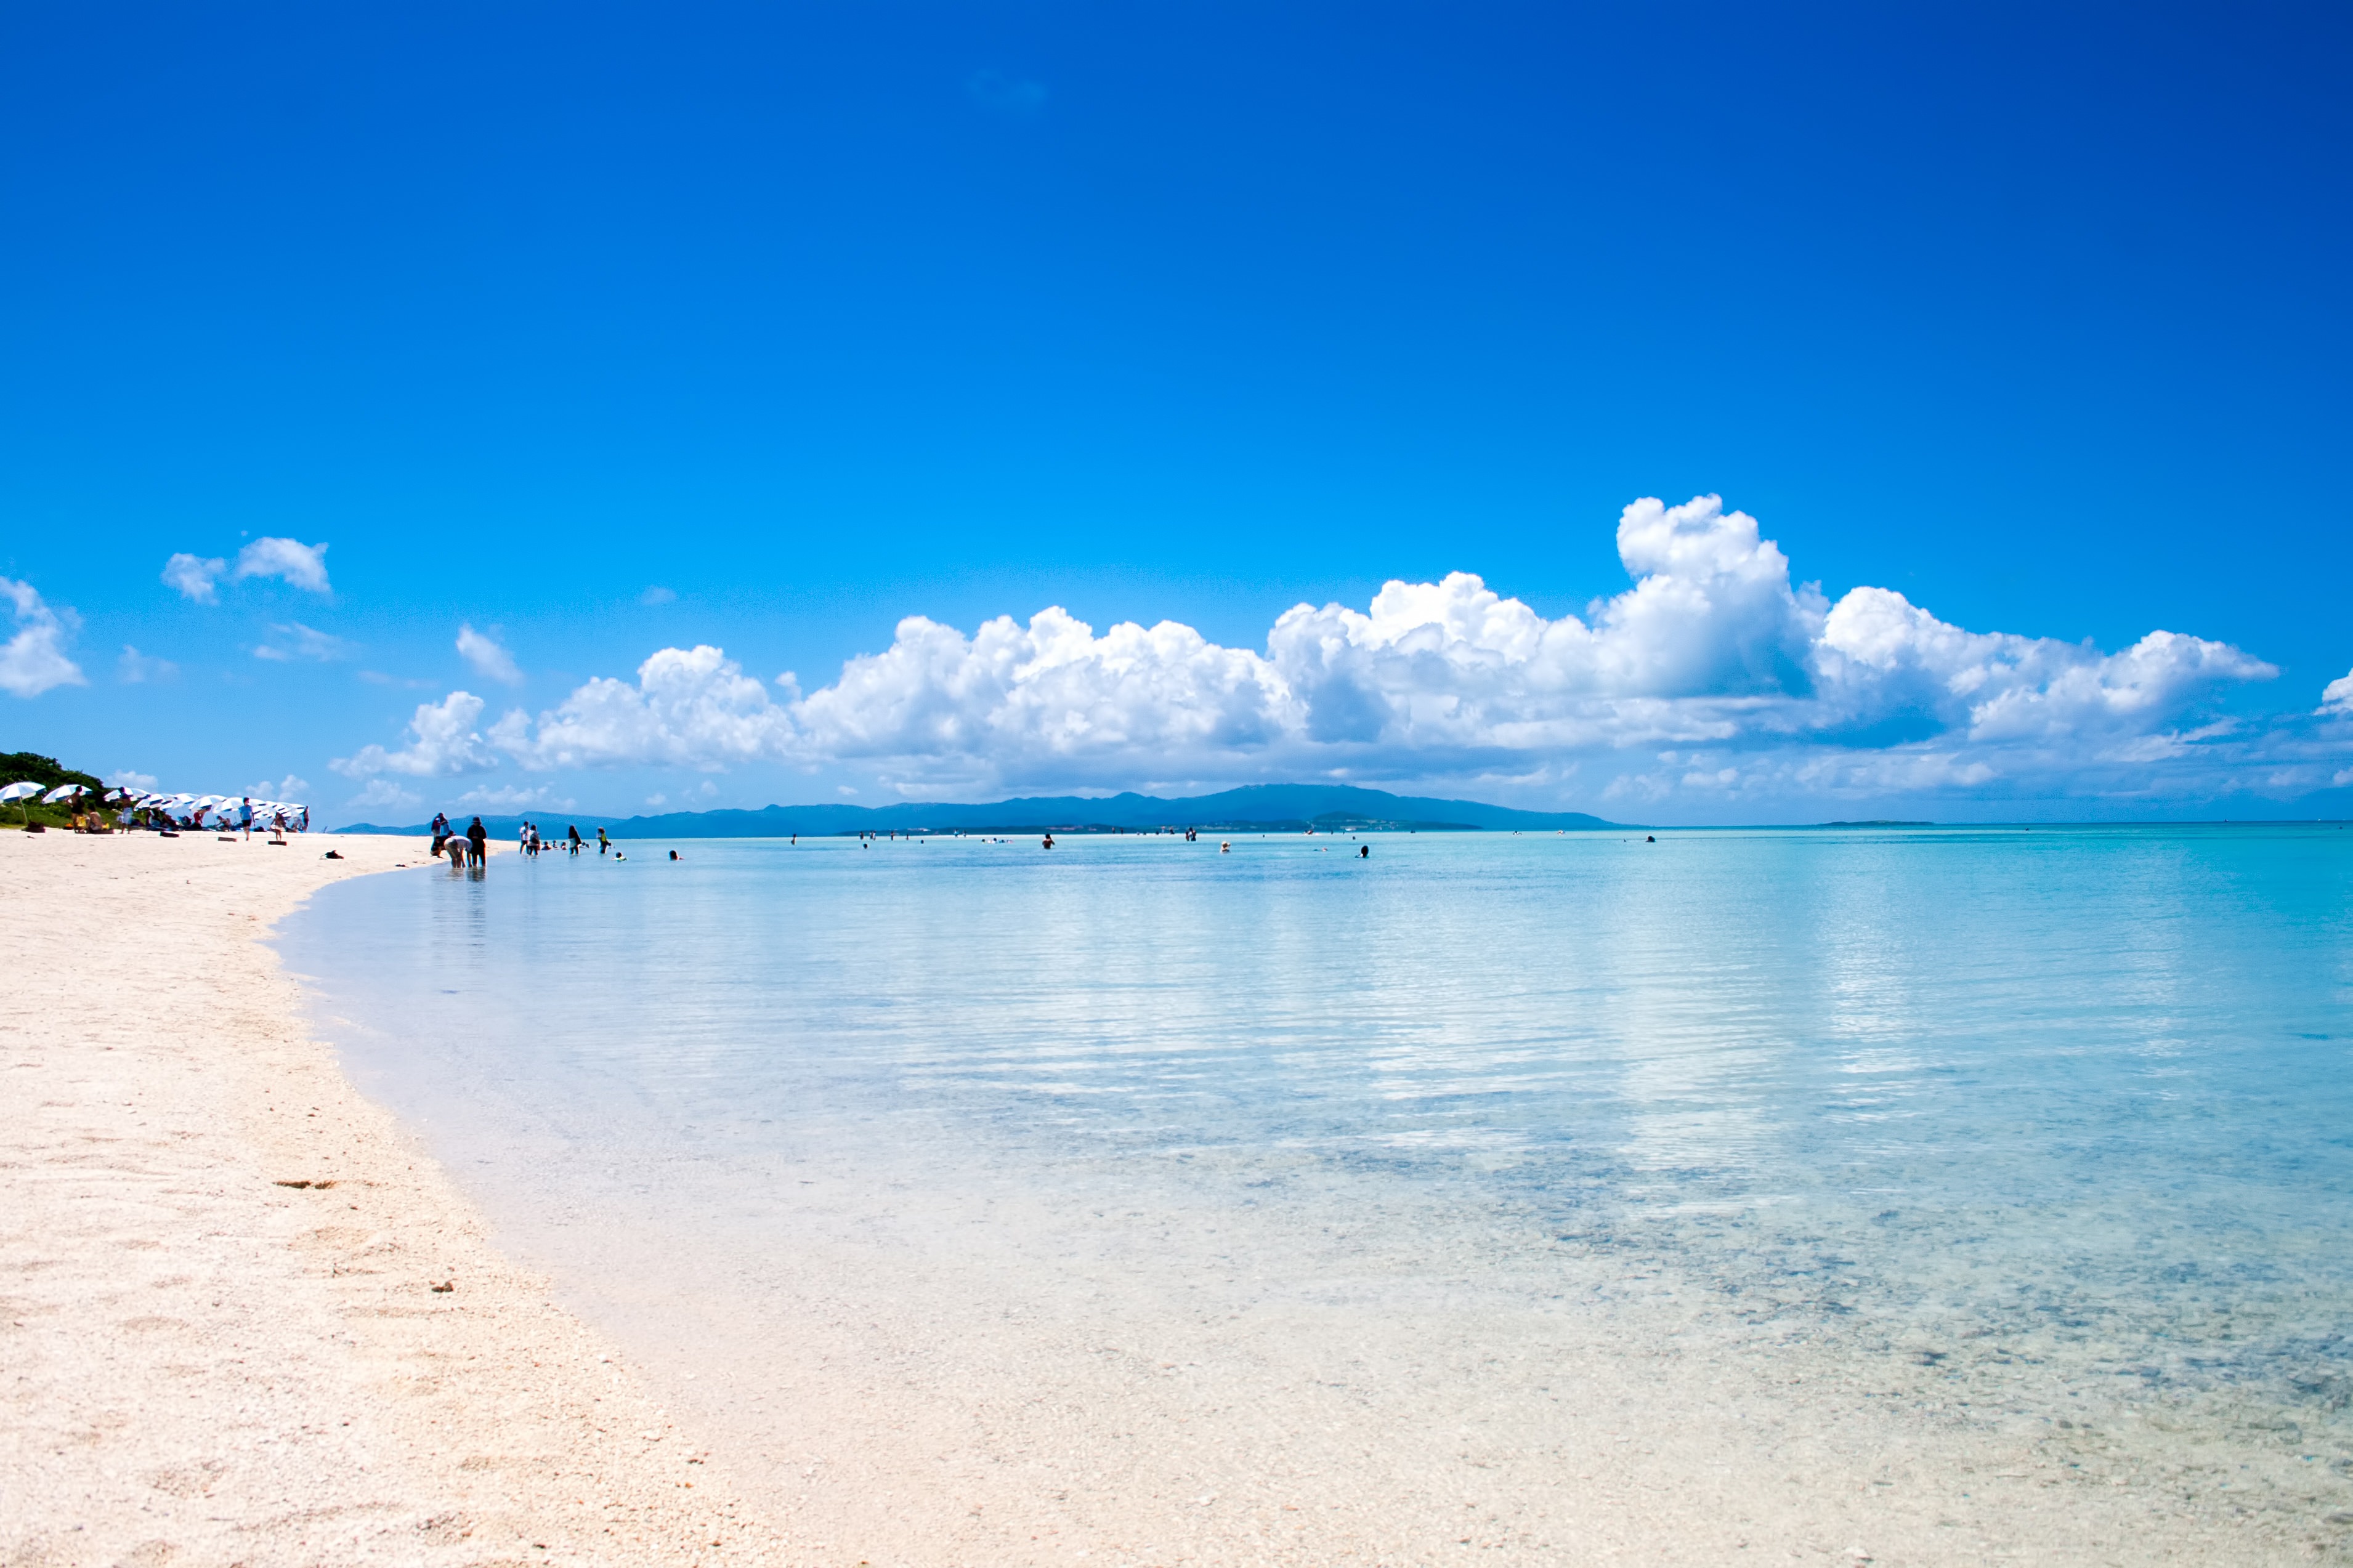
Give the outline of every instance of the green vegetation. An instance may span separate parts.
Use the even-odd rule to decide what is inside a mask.
[[[103,795],[106,786],[98,776],[62,766],[57,759],[30,752],[0,753],[0,785],[29,781],[39,784],[44,793],[63,784],[79,784],[97,795]],[[87,799],[47,806],[34,799],[0,805],[0,827],[21,828],[28,822],[52,827],[68,827],[76,805],[87,810],[90,803]]]

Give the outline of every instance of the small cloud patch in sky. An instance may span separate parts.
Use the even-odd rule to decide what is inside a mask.
[[[111,787],[147,791],[155,790],[158,781],[155,775],[127,767],[111,771],[105,777],[105,782]]]
[[[216,604],[219,582],[226,574],[239,582],[252,578],[276,578],[304,591],[324,595],[332,592],[323,560],[328,544],[307,545],[290,538],[268,536],[251,541],[239,552],[233,572],[227,560],[183,552],[171,554],[161,574],[162,581],[194,603]]]
[[[976,106],[987,112],[1007,118],[1024,119],[1033,117],[1041,112],[1048,97],[1046,87],[1035,80],[1008,77],[994,69],[983,68],[966,79],[966,94]]]
[[[269,661],[285,662],[305,660],[324,662],[347,658],[353,647],[345,640],[298,622],[271,625],[274,641],[255,647],[254,657]]]
[[[640,604],[650,608],[675,603],[678,596],[674,590],[665,586],[653,585],[646,588],[638,597]]]
[[[306,545],[291,538],[265,537],[254,540],[240,550],[234,574],[238,581],[257,577],[276,577],[299,589],[323,595],[332,592],[323,559],[328,544]]]
[[[2322,711],[2335,713],[2353,713],[2353,672],[2348,672],[2346,676],[2331,682],[2324,689],[2322,697]]]
[[[143,654],[133,646],[125,644],[118,659],[118,678],[127,685],[170,681],[177,678],[180,668],[174,661]]]
[[[65,650],[80,621],[71,609],[49,606],[30,583],[0,576],[0,598],[8,601],[16,628],[7,642],[0,647],[0,689],[20,698],[30,699],[60,686],[87,684],[83,672]]]
[[[227,570],[227,562],[221,558],[205,558],[187,552],[175,552],[170,556],[161,575],[163,582],[193,602],[206,604],[216,603],[218,580]]]
[[[348,804],[351,808],[389,807],[398,810],[407,810],[420,805],[422,796],[387,779],[379,777],[371,780]]]
[[[569,798],[554,799],[550,786],[486,785],[469,790],[458,798],[462,806],[480,810],[501,811],[543,805],[567,809],[575,803]]]
[[[462,624],[456,640],[456,650],[484,678],[512,685],[522,684],[524,677],[508,649],[492,636],[478,632],[469,624]]]

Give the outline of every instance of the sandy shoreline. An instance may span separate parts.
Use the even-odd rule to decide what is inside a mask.
[[[0,1016],[0,1337],[8,1405],[0,1430],[0,1568],[118,1563],[1325,1563],[1524,1562],[2244,1563],[2347,1560],[2353,1454],[2333,1417],[2301,1433],[2261,1404],[2087,1402],[2057,1426],[2035,1415],[2034,1343],[1923,1360],[1895,1342],[1860,1361],[1741,1326],[1666,1270],[1530,1254],[1554,1292],[1535,1312],[1431,1281],[1491,1279],[1493,1259],[1427,1257],[1461,1221],[1398,1212],[1374,1228],[1393,1245],[1300,1237],[1276,1211],[1137,1210],[1100,1257],[1084,1247],[1092,1218],[1016,1189],[934,1193],[881,1225],[861,1169],[746,1170],[741,1190],[778,1195],[742,1246],[696,1257],[659,1204],[607,1193],[575,1233],[535,1224],[513,1196],[566,1153],[533,1143],[527,1106],[480,1106],[508,1167],[463,1162],[478,1207],[393,1115],[354,1089],[262,934],[317,888],[422,859],[410,839],[313,839],[290,847],[0,834],[16,962]],[[1216,1227],[1224,1268],[1165,1300],[1133,1250]],[[1324,1245],[1319,1294],[1285,1293],[1271,1259]],[[510,1253],[543,1261],[559,1281],[515,1265],[489,1241],[487,1209]]]
[[[358,1095],[303,1023],[300,993],[259,938],[315,888],[423,858],[421,843],[391,838],[300,839],[295,845],[0,834],[0,896],[12,912],[10,980],[0,1013],[0,1340],[8,1414],[0,1426],[0,1564],[674,1563],[775,1560],[779,1545],[609,1344],[549,1301],[547,1282],[500,1258],[475,1211],[387,1114]]]

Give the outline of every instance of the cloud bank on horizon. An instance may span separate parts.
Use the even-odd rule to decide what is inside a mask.
[[[917,615],[901,621],[888,648],[849,659],[835,683],[806,693],[789,672],[768,687],[712,645],[658,649],[628,679],[595,678],[536,717],[518,707],[485,724],[486,701],[462,689],[418,708],[399,745],[372,744],[332,765],[367,785],[363,803],[398,804],[397,778],[654,765],[714,771],[759,763],[868,771],[903,796],[936,798],[997,790],[1215,787],[1265,779],[1505,785],[1604,805],[1839,797],[2191,795],[2249,788],[2285,795],[2353,782],[2353,673],[2328,687],[2319,710],[2251,721],[2222,711],[2232,690],[2276,678],[2276,668],[2232,645],[2158,629],[2122,650],[1952,626],[1889,588],[1856,587],[1832,605],[1814,585],[1792,583],[1788,559],[1751,517],[1705,495],[1678,507],[1644,498],[1623,510],[1616,541],[1633,586],[1576,615],[1549,620],[1464,572],[1434,583],[1388,582],[1366,609],[1300,604],[1275,621],[1262,650],[1220,647],[1183,624],[1116,625],[1101,636],[1058,607],[988,621],[970,635]],[[502,649],[467,654],[494,679],[513,668]]]

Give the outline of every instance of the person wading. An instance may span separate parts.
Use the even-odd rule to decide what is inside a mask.
[[[478,815],[472,820],[465,835],[469,844],[469,858],[470,866],[482,867],[486,862],[488,833],[480,818]]]

